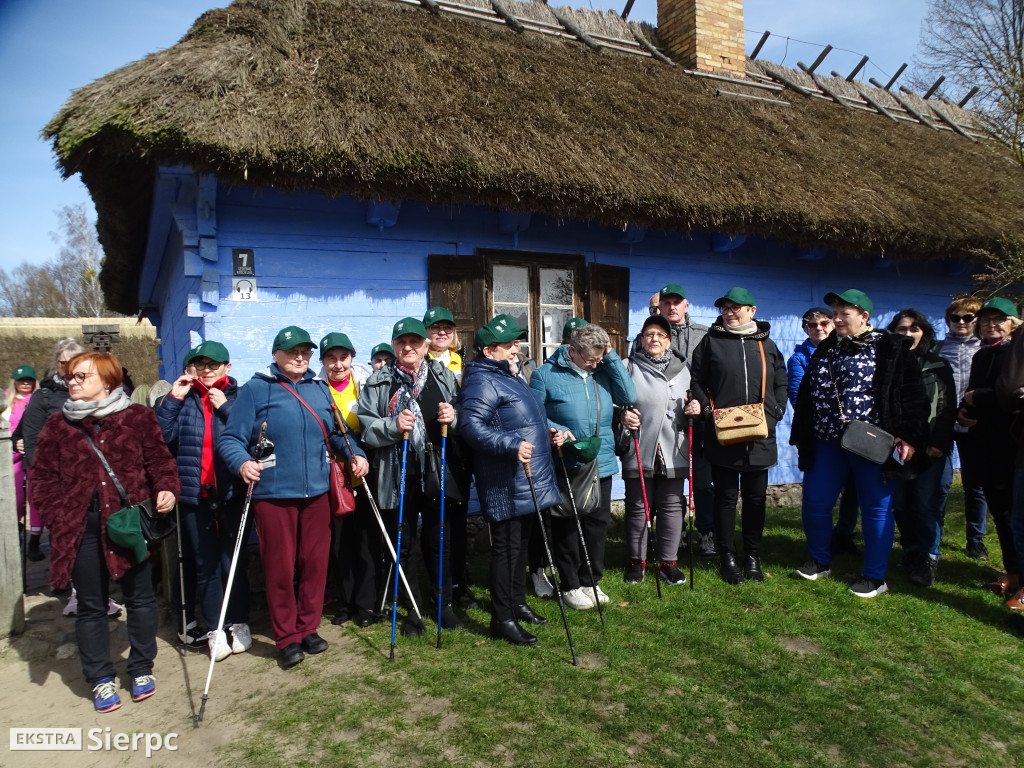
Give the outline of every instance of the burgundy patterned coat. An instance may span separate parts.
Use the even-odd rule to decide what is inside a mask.
[[[124,505],[98,457],[85,438],[83,427],[89,430],[133,504],[156,496],[159,491],[169,491],[177,497],[181,490],[175,461],[164,443],[159,425],[153,412],[145,406],[134,404],[124,410],[98,419],[88,417],[80,422],[68,421],[60,411],[49,417],[39,435],[32,473],[32,499],[51,535],[50,585],[57,588],[67,586],[85,529],[87,511],[95,489],[99,491],[101,532],[107,567],[111,577],[118,581],[133,564],[129,551],[111,543],[106,537],[106,523],[110,516]]]

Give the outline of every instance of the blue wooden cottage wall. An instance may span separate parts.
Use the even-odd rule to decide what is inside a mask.
[[[940,337],[944,335],[943,312],[952,294],[970,290],[969,269],[940,262],[915,263],[874,256],[857,259],[751,238],[733,238],[703,233],[689,235],[618,230],[605,226],[533,215],[518,233],[500,232],[499,212],[475,205],[430,207],[413,203],[401,204],[393,226],[368,224],[369,203],[346,197],[330,199],[317,193],[217,186],[208,176],[197,180],[182,169],[166,169],[161,176],[140,292],[144,302],[157,305],[151,314],[162,341],[163,377],[173,379],[188,348],[207,338],[224,342],[232,354],[233,374],[242,382],[270,362],[272,338],[282,326],[300,324],[316,340],[329,331],[344,330],[357,348],[357,360],[366,363],[371,346],[390,339],[392,324],[403,316],[421,316],[427,308],[427,256],[433,254],[473,254],[476,249],[519,249],[532,252],[582,255],[588,261],[627,267],[630,271],[630,333],[635,333],[645,320],[650,295],[669,280],[685,286],[694,320],[710,325],[717,315],[713,301],[735,284],[751,289],[758,301],[758,318],[772,323],[772,337],[787,358],[804,338],[799,319],[808,307],[822,304],[825,292],[858,286],[874,299],[876,324],[885,324],[900,307],[915,306],[931,317]],[[232,296],[232,249],[252,249],[255,255],[257,301],[236,301]],[[791,416],[788,412],[779,430],[780,461],[769,477],[772,483],[799,482],[795,451],[787,445]]]

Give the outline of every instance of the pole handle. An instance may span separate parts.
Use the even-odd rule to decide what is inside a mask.
[[[341,417],[339,409],[336,403],[332,402],[331,404],[333,416],[338,427],[342,435],[347,435],[347,430],[345,426],[344,421]]]
[[[442,438],[446,438],[447,437],[448,429],[448,424],[442,424],[441,427],[441,434]]]
[[[523,465],[525,473],[528,479],[532,479],[532,470],[530,462],[524,462]]]
[[[409,432],[407,431],[403,431],[403,440],[406,441],[409,439]]]

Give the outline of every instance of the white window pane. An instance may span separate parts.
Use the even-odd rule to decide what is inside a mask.
[[[540,289],[541,295],[540,300],[541,304],[552,305],[571,306],[573,302],[573,274],[571,270],[563,269],[540,268]]]
[[[548,307],[544,307],[541,312],[541,342],[546,345],[551,344],[557,345],[561,343],[563,326],[571,316],[570,311],[566,309],[560,309]]]
[[[495,304],[502,303],[528,303],[529,295],[528,268],[504,265],[493,265],[493,297]],[[494,314],[499,314],[497,308]]]

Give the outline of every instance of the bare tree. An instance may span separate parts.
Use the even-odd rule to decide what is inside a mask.
[[[59,219],[59,232],[51,232],[51,237],[59,247],[59,252],[54,258],[41,265],[24,263],[13,269],[10,274],[0,269],[0,315],[20,317],[96,317],[113,315],[105,309],[98,276],[103,257],[94,223],[83,204],[65,207],[56,212]]]
[[[1012,149],[1018,161],[1024,164],[1024,0],[932,0],[923,25],[922,37],[916,62],[918,83],[944,75],[948,81],[966,91],[976,85],[979,89],[973,106],[982,113],[990,132]]]

